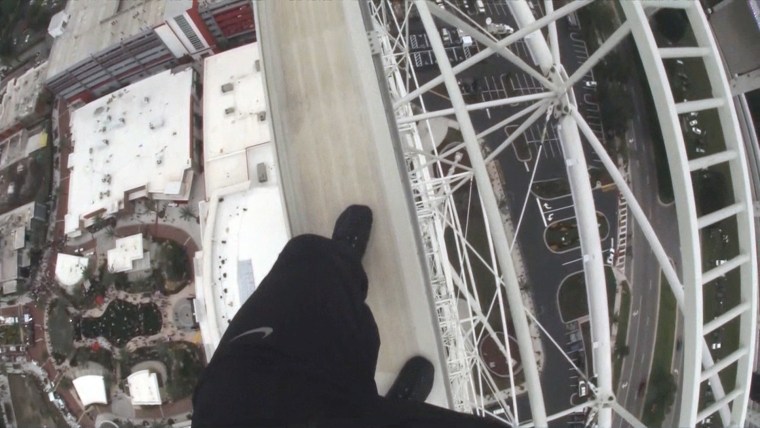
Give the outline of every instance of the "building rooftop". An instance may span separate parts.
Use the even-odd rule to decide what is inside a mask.
[[[143,247],[143,236],[141,233],[114,240],[116,247],[107,251],[108,269],[112,272],[127,272],[133,270],[142,270],[150,266],[150,253],[145,251]]]
[[[47,75],[48,80],[90,56],[163,23],[167,4],[181,3],[186,4],[189,0],[138,0],[134,1],[112,0],[68,0],[65,12],[69,17],[66,28],[56,40],[50,53],[49,59],[50,65]]]
[[[157,377],[156,373],[152,373],[148,370],[140,370],[128,376],[127,380],[128,382],[129,394],[132,399],[132,404],[141,406],[144,405],[160,405],[161,401]]]
[[[84,273],[89,265],[89,258],[76,256],[62,253],[58,253],[56,261],[55,274],[56,280],[71,293],[73,287],[80,283],[84,278]]]
[[[271,140],[263,78],[261,71],[259,44],[253,43],[206,58],[204,65],[204,172],[206,192],[209,197],[203,229],[202,277],[203,291],[198,293],[198,302],[202,304],[200,323],[209,358],[229,321],[271,268],[289,236],[287,220],[280,184],[274,144]]]
[[[141,189],[159,199],[185,200],[188,196],[179,193],[191,165],[191,91],[194,72],[189,68],[176,73],[167,71],[141,81],[92,102],[72,113],[71,124],[73,151],[69,157],[70,189],[65,231],[69,235],[78,229],[80,220],[94,212],[114,213],[123,208],[125,193]]]
[[[205,314],[200,320],[202,335],[207,346],[207,358],[211,355],[226,327],[237,311],[269,272],[289,237],[286,214],[275,164],[274,148],[271,142],[248,151],[248,165],[252,168],[264,163],[267,170],[267,181],[262,183],[255,180],[213,195],[210,201],[203,234],[203,288],[197,286],[197,295],[205,307]]]
[[[15,280],[18,275],[18,254],[19,244],[23,248],[25,236],[25,229],[29,224],[34,215],[34,202],[32,202],[0,216],[0,284]]]
[[[68,23],[70,16],[64,11],[60,11],[52,16],[48,28],[48,32],[52,37],[56,38],[62,35]]]
[[[34,112],[41,92],[44,84],[46,72],[48,68],[48,62],[44,62],[36,67],[30,69],[23,74],[9,81],[5,87],[0,89],[0,133],[16,124],[20,119]]]
[[[270,141],[271,137],[267,115],[263,76],[261,72],[259,43],[252,43],[206,58],[204,65],[204,158],[206,163],[205,176],[207,194],[211,194],[214,190],[239,183],[250,179],[244,174],[247,170],[244,166],[246,149]]]
[[[82,403],[83,407],[85,407],[91,404],[108,404],[103,376],[97,375],[84,375],[73,380],[74,387]]]

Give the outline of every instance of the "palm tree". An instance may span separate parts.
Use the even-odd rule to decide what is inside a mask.
[[[180,217],[182,220],[189,221],[190,219],[194,219],[199,222],[199,218],[195,212],[191,205],[183,205],[180,209]]]
[[[114,227],[110,226],[109,226],[105,229],[105,233],[106,237],[111,238],[116,238],[120,237],[116,232]]]

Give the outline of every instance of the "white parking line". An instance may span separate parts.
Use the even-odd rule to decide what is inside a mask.
[[[581,258],[574,259],[567,262],[562,263],[563,267],[564,266],[583,260],[583,257],[579,257]]]

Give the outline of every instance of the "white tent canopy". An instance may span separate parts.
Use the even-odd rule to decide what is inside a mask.
[[[127,379],[129,387],[129,394],[132,399],[132,405],[160,405],[161,401],[157,377],[156,373],[152,373],[148,370],[141,370],[131,374]]]
[[[108,404],[103,376],[97,375],[85,375],[72,380],[77,393],[84,407],[85,407],[91,404]]]
[[[84,275],[89,263],[89,259],[86,257],[81,257],[67,254],[59,253],[57,257],[55,272],[56,279],[67,291],[71,292],[71,289],[78,284],[84,279]]]

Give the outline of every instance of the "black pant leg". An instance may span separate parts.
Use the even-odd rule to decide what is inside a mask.
[[[234,317],[224,335],[216,352],[222,354],[227,353],[236,342],[247,343],[255,341],[289,356],[302,359],[328,375],[344,380],[355,392],[377,394],[374,378],[380,341],[374,317],[365,302],[367,294],[367,278],[359,257],[341,243],[315,235],[300,235],[287,243],[270,272]],[[261,332],[245,333],[262,328]],[[263,337],[271,327],[271,333]]]

